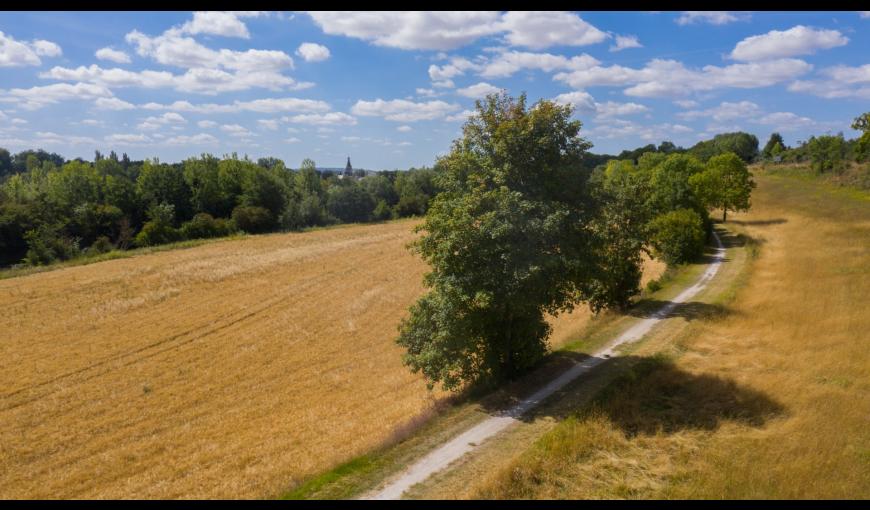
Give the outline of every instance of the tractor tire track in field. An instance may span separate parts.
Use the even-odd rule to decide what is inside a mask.
[[[718,235],[713,232],[716,245],[714,257],[708,267],[698,280],[649,317],[639,321],[589,358],[567,370],[533,394],[512,407],[484,420],[426,455],[378,490],[363,495],[361,499],[399,499],[411,487],[426,480],[432,475],[449,467],[450,464],[472,451],[484,442],[518,421],[521,416],[541,403],[560,389],[608,359],[616,355],[616,348],[624,344],[640,340],[661,320],[667,318],[679,304],[687,301],[702,291],[717,273],[724,259],[725,249]]]

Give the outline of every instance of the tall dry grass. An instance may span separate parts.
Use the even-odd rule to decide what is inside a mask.
[[[610,387],[595,404],[583,407],[536,443],[531,449],[480,485],[479,498],[870,498],[870,306],[870,201],[809,181],[759,175],[752,212],[735,216],[731,227],[761,241],[760,253],[746,286],[736,292],[730,314],[693,322],[679,343],[684,353],[674,361],[647,359]]]

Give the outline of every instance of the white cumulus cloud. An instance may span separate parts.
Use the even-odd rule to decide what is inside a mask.
[[[296,49],[296,54],[308,62],[317,62],[327,60],[330,56],[330,52],[327,47],[319,44],[308,42],[304,42]]]
[[[128,54],[120,50],[116,50],[110,47],[105,47],[95,51],[95,56],[97,59],[110,61],[123,64],[132,62]]]
[[[837,30],[815,29],[801,25],[797,25],[791,29],[783,31],[773,30],[765,34],[748,37],[737,43],[730,55],[731,59],[747,61],[756,61],[812,54],[821,49],[828,49],[848,44],[849,39]]]

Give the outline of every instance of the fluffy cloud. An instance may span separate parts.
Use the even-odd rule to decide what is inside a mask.
[[[616,43],[609,48],[609,51],[614,52],[620,51],[625,49],[634,48],[639,48],[644,46],[639,43],[637,36],[631,35],[621,36],[623,35],[615,35]]]
[[[499,92],[501,89],[485,82],[481,82],[465,88],[459,89],[455,92],[463,96],[476,99],[485,97],[486,95]]]
[[[207,114],[232,113],[247,111],[262,113],[293,112],[326,112],[331,109],[328,103],[320,100],[303,99],[288,97],[283,98],[267,98],[248,101],[235,101],[229,104],[218,104],[214,103],[200,104],[193,104],[187,101],[176,101],[170,104],[150,103],[142,104],[141,108],[149,110],[167,110]]]
[[[596,66],[584,71],[576,71],[569,73],[557,73],[553,78],[564,82],[575,88],[580,89],[592,86],[619,86],[632,85],[624,90],[626,95],[641,97],[661,97],[685,95],[693,92],[714,90],[720,88],[751,88],[764,87],[794,78],[811,70],[812,66],[804,61],[796,59],[783,59],[760,62],[734,64],[723,67],[708,65],[698,70],[686,68],[681,62],[672,60],[654,59],[641,69],[636,69],[615,65],[606,67]]]
[[[534,49],[541,49],[553,46],[580,46],[598,43],[603,41],[608,37],[606,33],[589,24],[575,14],[567,12],[539,11],[506,12],[502,21],[502,29],[509,31],[505,38],[511,45],[528,47]]]
[[[261,71],[265,70],[276,71],[293,67],[293,59],[283,51],[250,49],[243,51],[236,51],[227,49],[213,50],[202,45],[189,37],[184,37],[179,29],[169,29],[159,36],[151,37],[135,30],[124,36],[127,42],[134,45],[139,56],[151,58],[160,64],[184,68],[223,68],[236,71]]]
[[[186,119],[178,113],[172,112],[168,112],[158,116],[152,116],[148,117],[141,123],[137,127],[142,130],[156,130],[162,127],[173,124],[177,125],[187,123]]]
[[[22,108],[28,110],[35,110],[53,104],[67,100],[94,100],[100,98],[110,98],[114,97],[109,89],[100,85],[85,83],[68,84],[64,83],[58,83],[45,86],[37,86],[26,89],[17,88],[6,91],[0,91],[0,102],[15,102]]]
[[[309,62],[315,62],[327,60],[330,56],[330,52],[328,48],[320,44],[305,42],[299,46],[295,53],[306,61]]]
[[[463,75],[466,71],[479,69],[481,67],[462,57],[452,57],[448,63],[441,66],[432,64],[428,69],[428,74],[433,81],[440,81],[449,80],[457,76]]]
[[[62,55],[62,50],[60,46],[55,43],[45,40],[34,40],[30,45],[38,56],[56,57]]]
[[[590,137],[605,139],[614,139],[632,137],[638,137],[647,142],[651,142],[678,138],[689,133],[693,132],[693,129],[687,126],[679,124],[665,123],[653,125],[643,125],[630,121],[619,119],[611,119],[606,123],[598,125],[593,128],[586,130],[586,135]]]
[[[603,119],[626,115],[630,115],[647,112],[650,109],[644,105],[632,102],[626,103],[620,103],[609,101],[602,103],[596,102],[590,94],[584,91],[576,91],[558,95],[553,101],[562,104],[570,104],[574,106],[576,112],[583,114],[594,114],[597,119]]]
[[[790,112],[775,112],[763,116],[755,120],[756,123],[771,126],[774,131],[793,131],[798,129],[812,126],[816,124],[813,120],[807,117],[803,117]]]
[[[408,132],[412,131],[412,130],[411,126],[406,125],[402,125],[402,126],[397,127],[397,131],[402,132]]]
[[[798,25],[786,31],[773,30],[765,34],[748,37],[737,43],[730,56],[733,60],[754,61],[812,54],[821,49],[829,49],[847,44],[849,39],[836,30],[813,29],[802,25]]]
[[[59,134],[52,132],[36,132],[35,134],[37,143],[47,145],[95,145],[98,143],[94,138],[86,136],[70,135]]]
[[[468,12],[446,11],[425,12],[369,11],[320,11],[308,13],[314,21],[326,34],[347,36],[369,41],[377,45],[410,50],[450,50],[466,45],[480,37],[497,33],[502,14],[496,11],[484,12]]]
[[[830,99],[835,98],[852,98],[870,99],[870,63],[855,67],[841,65],[823,69],[820,73],[828,78],[804,81],[798,80],[788,85],[788,90],[795,92],[809,93],[817,96]]]
[[[211,135],[204,133],[193,135],[181,135],[169,138],[163,141],[164,144],[169,145],[189,146],[190,145],[215,145],[218,143],[218,139]]]
[[[330,112],[322,114],[301,114],[289,117],[282,118],[282,120],[289,122],[316,125],[354,125],[358,122],[355,117],[341,112]]]
[[[685,120],[689,120],[701,118],[711,118],[717,121],[752,118],[758,116],[762,109],[755,103],[748,101],[741,101],[739,102],[723,102],[718,106],[703,110],[692,110],[678,113],[677,117]]]
[[[0,30],[0,67],[32,66],[36,66],[41,64],[40,56],[54,57],[62,55],[61,47],[52,42],[44,40],[35,40],[30,43],[15,40],[12,36],[7,36]]]
[[[212,95],[222,92],[246,90],[252,88],[263,88],[274,90],[307,88],[312,84],[296,82],[291,78],[273,71],[254,71],[231,73],[220,69],[192,68],[183,74],[175,75],[169,72],[148,70],[140,71],[131,71],[119,68],[107,69],[94,64],[87,67],[81,66],[74,69],[57,66],[46,72],[40,74],[40,78],[46,78],[69,81],[83,81],[113,87],[172,88],[179,91]]]
[[[727,11],[684,11],[679,18],[676,19],[676,23],[680,25],[685,25],[699,23],[706,23],[714,25],[722,25],[736,21],[747,19],[747,16],[737,14]]]
[[[228,37],[237,37],[247,39],[251,37],[245,24],[237,18],[242,17],[246,14],[255,16],[260,13],[254,10],[250,13],[211,11],[199,11],[194,13],[193,19],[183,25],[181,29],[184,33],[195,34],[205,34],[218,35]]]
[[[204,129],[213,128],[217,126],[218,124],[217,122],[209,120],[203,120],[197,122],[197,126]]]
[[[263,128],[270,130],[277,130],[279,126],[278,127],[279,122],[275,119],[261,119],[257,121],[259,125]]]
[[[442,118],[449,113],[459,109],[459,105],[447,103],[439,100],[419,103],[400,99],[385,101],[380,98],[373,101],[358,100],[351,110],[353,114],[363,116],[375,116],[382,117],[388,120],[402,122],[413,122],[423,120],[430,120]]]
[[[314,21],[326,34],[353,37],[372,42],[376,45],[411,50],[450,50],[464,46],[481,37],[503,34],[507,42],[512,45],[540,49],[556,45],[578,46],[598,43],[607,38],[607,34],[586,22],[575,14],[567,12],[508,12],[503,14],[496,11],[364,12],[342,11],[326,12],[308,12]]]
[[[228,124],[220,127],[220,129],[231,136],[236,137],[243,138],[247,138],[255,135],[250,131],[246,128],[238,124]]]
[[[124,101],[116,97],[104,98],[96,98],[95,105],[98,109],[109,110],[127,110],[134,109],[135,105],[126,101]]]
[[[105,141],[115,144],[124,145],[132,145],[148,143],[152,142],[152,139],[146,135],[142,134],[113,134],[105,137]]]
[[[601,64],[598,60],[584,53],[580,55],[569,58],[563,56],[546,53],[539,53],[512,51],[506,51],[500,53],[485,64],[476,66],[480,71],[480,75],[487,78],[506,77],[524,69],[534,69],[549,72],[560,70],[581,71]],[[430,77],[432,75],[430,66]]]
[[[110,61],[123,64],[132,62],[130,58],[125,52],[108,47],[104,47],[95,52],[95,56],[97,59]]]

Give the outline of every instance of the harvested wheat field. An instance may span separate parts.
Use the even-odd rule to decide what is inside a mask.
[[[63,269],[0,281],[0,332],[0,498],[253,498],[274,496],[309,475],[320,472],[389,440],[396,430],[429,410],[434,400],[420,377],[411,374],[401,363],[401,348],[394,344],[397,324],[421,292],[425,264],[404,247],[413,237],[414,220],[375,225],[351,226],[301,233],[258,236]],[[556,322],[555,341],[590,315],[580,309]]]
[[[810,180],[760,175],[751,212],[729,216],[729,227],[756,239],[761,246],[743,287],[736,290],[731,301],[715,316],[693,322],[684,335],[673,340],[666,360],[646,358],[632,376],[612,386],[597,405],[581,408],[509,465],[481,483],[475,497],[498,498],[864,498],[870,495],[870,290],[870,195],[836,189]]]

